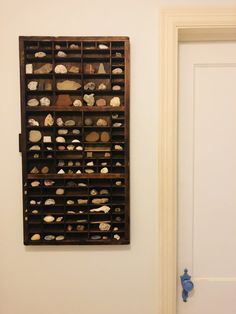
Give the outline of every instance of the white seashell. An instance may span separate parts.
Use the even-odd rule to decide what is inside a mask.
[[[27,103],[27,105],[31,107],[35,107],[39,105],[39,101],[37,99],[33,98],[31,99],[29,99]]]
[[[82,105],[82,103],[80,99],[77,99],[73,101],[73,106],[77,107],[81,107]]]
[[[30,205],[36,205],[36,201],[34,200],[30,200]]]
[[[59,74],[63,74],[67,73],[67,69],[66,66],[65,66],[61,64],[60,64],[56,66],[54,70],[55,72],[55,73]]]
[[[87,104],[87,106],[93,106],[95,102],[94,94],[85,94],[83,98],[84,100]]]
[[[32,118],[28,120],[28,124],[31,126],[39,126],[39,122]]]
[[[46,222],[49,223],[50,223],[54,221],[55,219],[56,218],[50,215],[46,216],[42,219]]]
[[[117,234],[116,233],[113,237],[114,239],[119,240],[120,240],[120,236]]]
[[[77,170],[76,172],[77,174],[81,174],[81,170]]]
[[[68,55],[66,53],[62,51],[58,51],[57,56],[60,57],[65,57]]]
[[[112,74],[122,74],[123,73],[123,69],[121,68],[116,68],[112,70]]]
[[[36,52],[35,55],[36,58],[42,58],[46,56],[46,53],[44,52]]]
[[[72,143],[80,143],[80,140],[76,139],[72,140]]]
[[[107,167],[105,167],[101,169],[100,172],[101,173],[105,174],[109,172],[109,171]]]
[[[83,149],[83,147],[81,146],[77,146],[75,149],[78,151],[82,151]]]

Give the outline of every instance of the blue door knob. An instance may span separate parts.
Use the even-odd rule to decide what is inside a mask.
[[[193,282],[189,279],[191,279],[191,276],[189,276],[188,271],[186,268],[184,271],[184,274],[181,276],[180,277],[183,290],[182,293],[182,297],[184,302],[187,302],[189,292],[191,292],[193,290],[194,286]]]

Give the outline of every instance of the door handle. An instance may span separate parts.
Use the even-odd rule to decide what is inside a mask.
[[[182,291],[182,296],[183,302],[187,302],[188,296],[189,296],[189,292],[190,292],[194,289],[194,285],[192,281],[191,280],[190,281],[191,277],[188,273],[188,271],[186,268],[184,271],[184,274],[181,276],[180,277],[183,290]]]

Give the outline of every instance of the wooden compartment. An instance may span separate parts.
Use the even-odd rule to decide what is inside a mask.
[[[130,243],[129,175],[129,80],[130,76],[129,41],[128,37],[20,37],[21,108],[21,121],[20,150],[22,154],[24,245],[60,245],[107,244],[114,245]]]

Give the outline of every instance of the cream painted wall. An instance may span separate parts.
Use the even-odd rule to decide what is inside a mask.
[[[0,247],[1,251],[0,266],[0,314],[101,314],[105,313],[116,314],[152,314],[157,313],[157,195],[157,143],[158,79],[158,18],[160,5],[195,4],[236,4],[236,0],[119,0],[70,0],[6,1],[0,0],[0,80],[1,92],[0,115],[1,148],[0,163],[1,178],[0,201],[1,212],[0,221]],[[18,151],[18,134],[20,130],[20,105],[19,84],[18,35],[128,35],[131,40],[131,219],[131,245],[120,247],[24,247],[22,237],[21,163],[21,157]]]

